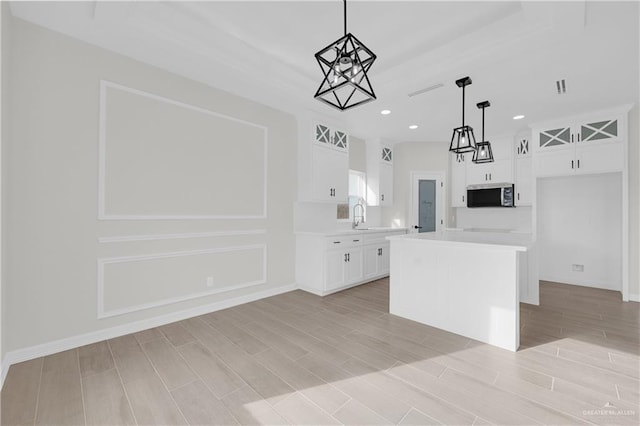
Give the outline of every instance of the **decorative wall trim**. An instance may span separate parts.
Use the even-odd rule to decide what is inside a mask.
[[[2,377],[3,381],[10,366],[14,364],[90,344],[160,326],[235,306],[295,290],[296,284],[291,284],[262,291],[184,310],[133,322],[88,333],[61,339],[29,347],[8,352],[2,362]]]
[[[162,306],[189,300],[205,296],[222,293],[248,287],[265,284],[267,280],[267,248],[266,244],[256,244],[243,246],[198,250],[129,256],[120,257],[102,258],[98,259],[97,264],[97,318],[102,319]],[[207,254],[233,252],[234,251],[254,250],[255,249],[262,249],[263,253],[263,264],[262,277],[258,280],[254,281],[222,288],[217,288],[185,295],[127,307],[113,310],[105,311],[104,304],[104,292],[105,288],[104,275],[104,270],[106,264],[134,262],[157,259],[191,256]]]
[[[98,240],[99,243],[131,242],[146,241],[164,240],[179,239],[202,238],[218,237],[254,235],[266,234],[266,229],[255,229],[253,230],[223,231],[192,233],[160,234],[134,235],[99,237]]]
[[[206,109],[122,85],[101,79],[100,84],[98,158],[98,220],[181,220],[260,219],[265,219],[267,214],[268,143],[268,128],[262,125],[211,111]],[[262,213],[255,215],[138,215],[115,215],[106,213],[106,192],[105,188],[106,178],[106,142],[107,88],[117,89],[161,102],[163,102],[208,115],[255,127],[262,130],[264,134],[264,149],[263,198]]]

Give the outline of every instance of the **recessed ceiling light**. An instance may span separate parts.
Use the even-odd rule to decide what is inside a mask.
[[[381,113],[383,115],[388,115],[392,112],[390,110],[386,109],[384,110],[382,110]]]
[[[513,117],[513,120],[519,120],[524,118],[526,116],[522,115],[517,115]]]
[[[409,129],[414,130],[418,128],[418,125],[417,125],[413,124],[415,125],[411,125],[410,124]]]

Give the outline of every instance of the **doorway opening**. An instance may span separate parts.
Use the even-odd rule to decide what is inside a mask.
[[[411,215],[409,224],[410,232],[431,232],[442,231],[444,228],[445,207],[444,200],[444,172],[411,172],[411,194],[412,202]]]

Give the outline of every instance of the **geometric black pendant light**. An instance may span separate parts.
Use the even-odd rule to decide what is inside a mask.
[[[465,125],[465,87],[472,83],[470,77],[465,77],[456,81],[456,85],[462,88],[462,126],[453,129],[453,134],[451,140],[449,151],[460,154],[475,151],[476,149],[476,142],[472,127]]]
[[[329,45],[314,55],[323,73],[323,79],[314,97],[327,104],[340,110],[345,110],[377,99],[367,75],[368,70],[376,59],[376,55],[350,33],[347,33],[347,15],[346,0],[343,0],[344,10],[344,36]]]
[[[475,163],[488,163],[494,161],[490,142],[485,140],[484,130],[485,126],[485,108],[490,106],[490,101],[484,101],[477,104],[478,108],[482,109],[482,140],[477,143],[477,148],[473,155],[472,161]]]

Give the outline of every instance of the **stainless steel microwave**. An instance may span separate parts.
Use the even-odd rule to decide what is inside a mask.
[[[484,207],[515,207],[514,200],[514,184],[504,183],[498,184],[487,184],[471,185],[467,187],[467,207],[471,208]]]

